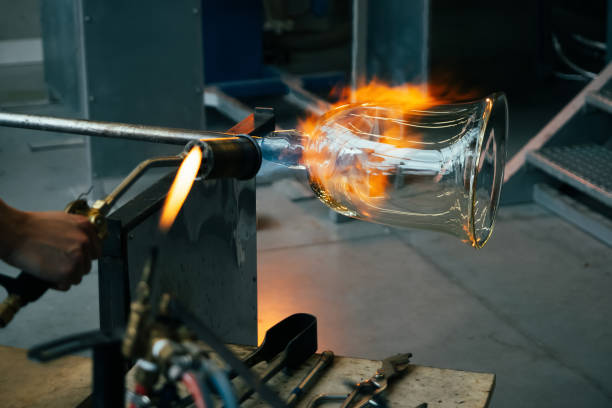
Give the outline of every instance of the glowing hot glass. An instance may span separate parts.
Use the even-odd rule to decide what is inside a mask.
[[[414,227],[451,233],[477,248],[484,246],[492,232],[502,184],[505,160],[508,114],[505,95],[498,93],[474,102],[431,106],[431,101],[424,99],[410,105],[377,101],[366,103],[355,103],[338,106],[316,120],[302,125],[301,132],[278,132],[261,142],[264,158],[295,167],[300,166],[306,168],[312,189],[322,202],[341,214],[368,221],[394,226]]]

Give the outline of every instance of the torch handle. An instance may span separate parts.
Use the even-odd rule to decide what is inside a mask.
[[[50,286],[50,282],[38,278],[24,271],[22,271],[17,278],[11,278],[0,274],[0,283],[6,288],[8,295],[0,305],[0,328],[6,327],[20,309],[29,303],[35,301],[43,295]]]

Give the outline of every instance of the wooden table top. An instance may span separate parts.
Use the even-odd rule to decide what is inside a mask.
[[[77,356],[70,356],[45,364],[40,364],[27,360],[26,350],[0,345],[0,407],[7,408],[39,407],[54,408],[77,407],[91,392],[91,382],[92,364],[90,359]],[[482,408],[487,406],[495,383],[495,374],[471,372],[411,365],[406,374],[391,383],[389,387],[388,400],[392,407],[413,408],[424,402],[431,408],[459,407],[464,408]],[[300,401],[296,407],[305,407],[313,396],[323,393],[345,394],[349,392],[345,382],[356,382],[371,377],[381,365],[380,361],[336,356],[333,363],[310,391]],[[290,392],[318,360],[318,355],[311,357],[302,367],[290,376],[282,371],[270,380],[269,385],[276,389],[282,398],[286,398]],[[230,346],[239,357],[247,354],[253,348],[242,346]],[[266,405],[253,398],[242,405],[249,408],[262,407]],[[265,362],[255,367],[256,373],[265,370]]]

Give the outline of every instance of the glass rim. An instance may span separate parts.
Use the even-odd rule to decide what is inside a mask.
[[[496,214],[499,204],[503,182],[505,163],[502,163],[500,174],[495,174],[491,188],[495,195],[491,200],[495,203],[490,227],[487,236],[483,239],[477,239],[475,222],[476,200],[476,190],[478,185],[479,165],[485,140],[484,139],[491,124],[490,121],[493,109],[496,105],[503,104],[504,114],[505,113],[503,143],[505,144],[508,134],[508,107],[506,95],[502,92],[496,92],[484,98],[486,104],[483,116],[484,124],[481,128],[478,138],[478,142],[476,152],[476,161],[473,167],[473,182],[471,183],[469,195],[470,206],[469,219],[469,232],[471,236],[472,243],[475,248],[479,249],[485,246],[492,234],[495,226]],[[497,153],[505,155],[505,151]],[[505,161],[505,157],[501,157],[500,160]]]

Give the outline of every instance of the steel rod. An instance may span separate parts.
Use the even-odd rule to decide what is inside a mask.
[[[60,118],[34,115],[0,112],[0,126],[58,132],[101,137],[134,140],[168,144],[185,145],[192,140],[217,138],[227,134],[218,132],[136,125],[121,123]]]

